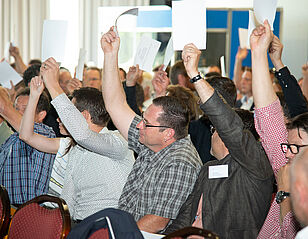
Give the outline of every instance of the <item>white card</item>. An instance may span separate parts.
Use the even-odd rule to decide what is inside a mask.
[[[43,28],[42,45],[42,61],[46,61],[49,57],[53,57],[57,62],[62,62],[64,61],[65,51],[66,39],[68,23],[67,21],[57,20],[44,20]]]
[[[8,42],[7,42],[5,46],[4,55],[4,57],[7,62],[10,62],[10,55],[9,51],[10,45],[12,43]]]
[[[209,179],[216,178],[224,178],[228,177],[228,165],[219,165],[217,166],[209,166]]]
[[[76,68],[76,78],[81,81],[83,80],[84,65],[85,61],[86,54],[86,50],[82,48],[80,48],[78,63],[78,64]]]
[[[256,27],[254,12],[250,10],[249,11],[249,25],[248,27],[247,42],[250,49],[250,36],[252,33],[252,32]]]
[[[240,48],[245,49],[243,48],[250,49],[250,47],[248,35],[248,29],[240,28],[238,28],[239,37],[240,47]]]
[[[0,83],[1,83],[3,87],[7,88],[11,88],[10,80],[12,81],[14,85],[15,85],[21,81],[22,79],[22,78],[10,65],[7,61],[4,61],[0,63]]]
[[[224,56],[221,56],[220,59],[221,71],[221,75],[224,77],[226,77],[225,64],[225,60]]]
[[[144,35],[141,39],[136,52],[134,63],[134,65],[138,64],[140,69],[145,71],[148,72],[152,72],[152,68],[154,61],[155,58],[161,44],[160,42],[150,38]]]
[[[173,44],[173,40],[171,36],[168,43],[168,44],[165,51],[164,61],[163,64],[164,64],[163,71],[165,71],[171,59],[174,54]]]
[[[255,22],[257,25],[255,26],[257,26],[264,23],[263,22],[267,19],[268,20],[272,30],[273,30],[273,24],[275,17],[277,5],[277,0],[254,0],[253,5],[254,12],[255,16]]]
[[[199,49],[206,49],[206,1],[202,0],[185,0],[183,1],[172,1],[172,33],[174,50],[182,50],[186,44],[193,43]]]

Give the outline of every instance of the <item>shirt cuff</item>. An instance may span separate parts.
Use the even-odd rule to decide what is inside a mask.
[[[288,68],[286,67],[288,66],[286,66],[282,68],[277,72],[275,72],[275,76],[284,87],[288,87],[288,83],[289,83],[288,81],[289,77],[291,74]]]

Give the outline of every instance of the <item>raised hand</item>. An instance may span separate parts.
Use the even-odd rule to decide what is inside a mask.
[[[194,44],[190,43],[190,44],[185,45],[182,53],[182,57],[185,68],[189,77],[192,78],[198,75],[198,65],[201,53],[201,52]]]
[[[82,87],[82,85],[81,80],[80,82],[77,78],[73,78],[68,82],[66,87],[70,95],[71,94],[72,94],[74,90],[78,89]]]
[[[20,56],[19,48],[14,46],[11,44],[10,43],[9,51],[10,55],[14,57],[15,58],[19,56]]]
[[[239,60],[244,60],[247,56],[248,54],[248,50],[246,48],[242,48],[238,47],[238,52],[237,50],[236,58]]]
[[[36,76],[32,78],[30,84],[30,97],[39,98],[42,93],[44,89],[44,85],[43,80],[38,76]]]
[[[139,65],[138,64],[135,66],[130,67],[128,73],[127,71],[126,80],[126,85],[129,86],[135,86],[137,81],[142,75],[143,71],[139,69]]]
[[[155,92],[156,97],[163,96],[167,95],[166,94],[166,90],[170,82],[169,78],[167,77],[167,73],[164,71],[163,70],[164,65],[161,65],[158,70],[159,71],[155,72],[152,80],[152,84]]]
[[[42,64],[40,70],[41,75],[45,84],[47,88],[50,86],[58,85],[59,83],[59,66],[53,57],[49,58],[44,62]]]
[[[269,55],[276,69],[276,70],[280,70],[283,66],[281,59],[282,52],[283,48],[283,46],[278,37],[274,35],[273,40],[270,45],[269,51]]]
[[[8,93],[7,89],[3,88],[5,87],[0,86],[0,114],[2,114],[4,112],[5,108],[8,104],[12,105],[12,103],[9,97],[9,93]]]
[[[120,43],[120,39],[114,31],[113,28],[115,27],[111,27],[109,31],[102,36],[101,41],[101,47],[105,55],[106,54],[117,54],[119,49]]]
[[[261,25],[254,29],[250,37],[250,42],[251,50],[254,51],[259,51],[266,52],[269,47],[269,46],[273,39],[273,34],[271,30],[271,28],[268,22],[268,20],[264,20],[264,25]]]

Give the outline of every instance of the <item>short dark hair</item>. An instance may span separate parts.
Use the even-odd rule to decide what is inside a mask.
[[[50,101],[48,96],[44,90],[40,96],[37,106],[36,111],[36,113],[39,113],[43,111],[46,111],[47,114],[50,108]],[[15,98],[16,99],[20,96],[29,96],[30,94],[30,89],[31,88],[27,87],[18,92]]]
[[[40,59],[31,59],[28,64],[29,65],[37,64],[41,65],[42,63]]]
[[[171,82],[173,85],[177,85],[179,83],[178,80],[178,75],[182,74],[183,75],[186,77],[188,77],[187,72],[185,68],[184,64],[182,60],[178,61],[170,68],[170,74],[169,72]]]
[[[206,74],[205,75],[206,79],[207,78],[215,76],[220,77],[221,77],[221,74],[217,72],[210,72]]]
[[[31,81],[32,78],[39,75],[40,71],[40,69],[41,65],[39,64],[34,64],[30,66],[25,70],[25,72],[23,74],[23,80],[25,84],[25,86],[28,86]]]
[[[234,82],[230,79],[226,77],[218,76],[213,76],[205,80],[220,94],[231,107],[234,107],[236,101],[237,93],[236,88]]]
[[[170,96],[176,97],[178,99],[182,100],[187,106],[189,110],[190,114],[190,120],[197,120],[200,115],[202,114],[199,107],[198,102],[199,98],[188,88],[178,85],[169,85],[167,88],[167,95]]]
[[[105,107],[104,101],[101,93],[98,89],[90,87],[84,87],[74,91],[71,96],[76,99],[75,106],[81,113],[85,110],[87,110],[92,118],[92,122],[97,125],[102,126],[106,126],[110,119],[110,117]]]
[[[254,121],[254,113],[248,110],[241,109],[237,108],[234,108],[235,112],[238,114],[242,121],[244,126],[243,127],[244,130],[247,130],[251,132],[256,140],[259,140],[260,137],[255,128]]]
[[[300,133],[300,129],[304,130],[306,133],[307,135],[308,133],[308,112],[304,112],[306,113],[303,113],[294,117],[288,121],[287,125],[286,123],[286,127],[288,130],[297,129],[298,131],[298,135],[301,139]]]
[[[163,112],[160,115],[157,120],[161,125],[165,125],[175,130],[174,139],[178,140],[187,136],[188,134],[188,125],[190,120],[189,117],[189,110],[187,106],[180,100],[172,96],[164,96],[153,99],[153,105],[162,107]]]
[[[127,75],[126,71],[122,68],[119,68],[119,72],[120,71],[124,73],[124,77],[126,80],[126,75]]]

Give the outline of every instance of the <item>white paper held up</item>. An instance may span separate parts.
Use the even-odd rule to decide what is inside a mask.
[[[164,61],[163,64],[164,64],[163,71],[165,71],[174,53],[173,44],[173,40],[171,36],[170,38],[165,51]]]
[[[141,39],[136,52],[134,63],[135,67],[138,63],[140,69],[146,71],[146,72],[150,72],[152,71],[152,67],[157,53],[161,44],[160,42],[150,38],[144,35]]]
[[[117,22],[120,17],[124,15],[133,15],[138,16],[139,10],[138,8],[133,8],[131,9],[130,9],[122,13],[116,18],[114,26],[114,33],[115,31],[118,36],[117,26]]]
[[[206,0],[185,0],[183,1],[172,1],[172,34],[173,40],[174,50],[182,50],[186,44],[193,43],[199,49],[206,49]]]
[[[9,49],[11,45],[11,42],[7,42],[5,46],[4,55],[4,59],[8,62],[10,62],[10,56]]]
[[[239,37],[240,47],[240,48],[245,49],[243,48],[250,49],[250,45],[248,39],[249,41],[248,36],[248,29],[240,28],[238,28]]]
[[[220,59],[221,71],[221,75],[224,77],[226,77],[225,64],[225,60],[224,56],[221,56]]]
[[[57,20],[44,20],[43,28],[42,45],[42,61],[46,61],[49,57],[53,57],[57,62],[64,62],[65,52],[66,39],[68,23],[67,21]]]
[[[86,50],[82,48],[80,48],[79,55],[78,64],[76,68],[76,78],[81,81],[83,80],[83,76],[84,66],[86,54]]]
[[[255,20],[256,27],[263,23],[266,19],[268,20],[272,30],[273,30],[273,24],[275,17],[277,5],[277,0],[254,0],[253,5],[254,13],[256,22]]]
[[[0,83],[1,83],[3,87],[7,88],[11,88],[10,80],[12,81],[14,85],[15,85],[21,81],[22,79],[22,77],[11,67],[7,61],[4,61],[0,63]]]

